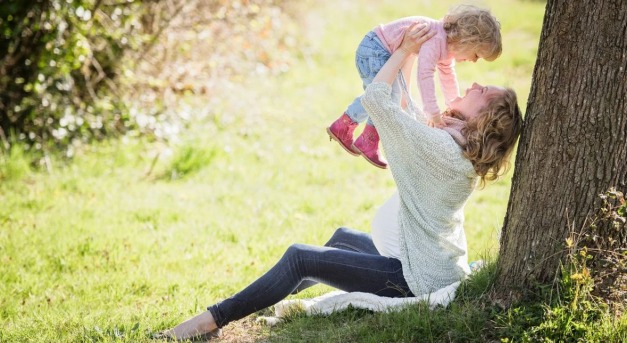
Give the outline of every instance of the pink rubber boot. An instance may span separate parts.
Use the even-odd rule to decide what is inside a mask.
[[[383,169],[387,169],[387,162],[382,156],[378,148],[379,141],[379,137],[378,133],[375,128],[371,125],[367,125],[362,133],[357,139],[354,144],[354,149],[360,152],[363,157],[369,162],[373,165],[379,168]]]
[[[357,156],[360,154],[357,151],[353,149],[353,133],[358,124],[350,119],[346,113],[345,113],[335,121],[331,126],[327,128],[327,132],[329,135],[330,139],[336,140],[346,151],[352,155]]]

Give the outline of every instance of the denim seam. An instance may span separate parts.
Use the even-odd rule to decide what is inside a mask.
[[[360,249],[353,245],[341,242],[338,242],[328,247],[336,248],[341,246],[344,247],[351,249],[356,252],[364,253],[368,253],[367,252]]]
[[[331,264],[344,266],[348,267],[352,267],[356,269],[373,271],[382,272],[388,274],[391,272],[387,271],[383,271],[379,269],[374,269],[361,267],[349,264],[339,263],[330,261],[326,261],[326,263]],[[308,258],[303,258],[303,261],[306,261],[304,260],[316,262],[319,260]]]

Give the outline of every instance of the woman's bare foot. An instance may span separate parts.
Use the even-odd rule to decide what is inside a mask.
[[[208,310],[198,315],[187,320],[171,329],[163,331],[158,335],[162,338],[165,338],[177,340],[185,340],[210,334],[214,336],[219,336],[219,330],[212,315]]]

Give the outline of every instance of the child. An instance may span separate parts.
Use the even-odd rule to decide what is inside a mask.
[[[419,85],[425,115],[429,126],[441,128],[445,126],[436,99],[433,75],[437,67],[442,90],[447,104],[460,95],[454,68],[454,62],[470,61],[475,62],[480,58],[490,61],[494,60],[501,54],[502,48],[499,22],[487,10],[468,5],[462,5],[453,9],[441,20],[417,16],[403,18],[376,27],[365,36],[356,51],[356,65],[362,79],[364,90],[395,50],[400,46],[407,28],[416,23],[428,24],[436,33],[434,37],[423,44],[418,55],[417,81]],[[383,169],[387,168],[387,163],[378,150],[379,136],[361,103],[361,95],[350,104],[346,110],[327,130],[330,138],[336,140],[346,151],[355,156],[362,155],[372,164]],[[404,104],[411,100],[402,95],[402,90],[405,86],[404,81],[413,68],[414,60],[410,59],[402,68],[402,72],[394,83],[392,90],[393,97]],[[353,132],[359,123],[367,119],[368,123],[362,133],[353,144]]]

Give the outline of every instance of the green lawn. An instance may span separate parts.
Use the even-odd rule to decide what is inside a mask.
[[[137,342],[150,340],[150,333],[171,326],[245,286],[274,263],[291,243],[323,244],[339,225],[367,231],[377,206],[395,190],[389,171],[377,170],[362,159],[350,156],[329,140],[325,129],[362,90],[353,62],[353,53],[360,39],[373,25],[407,15],[442,16],[453,1],[326,1],[306,2],[308,8],[299,19],[304,58],[279,77],[249,77],[242,86],[216,91],[209,108],[203,98],[188,101],[209,116],[194,121],[180,136],[180,141],[169,147],[135,138],[103,143],[79,150],[69,165],[52,155],[49,170],[31,171],[18,151],[0,158],[0,342]],[[490,0],[485,2],[502,23],[505,52],[497,61],[459,64],[457,70],[462,90],[474,82],[510,86],[518,92],[521,109],[526,106],[544,8],[543,1]],[[429,332],[404,331],[397,317],[367,316],[358,311],[323,320],[285,325],[276,333],[246,320],[228,326],[223,341],[286,340],[283,330],[309,341],[429,340]],[[508,200],[511,174],[475,193],[466,207],[466,226],[471,260],[494,255],[498,249],[498,236]],[[393,334],[385,338],[367,333],[372,320],[387,327]],[[335,336],[349,316],[354,319],[351,329]],[[301,296],[313,296],[329,289],[316,286]],[[339,324],[329,331],[330,322]]]

